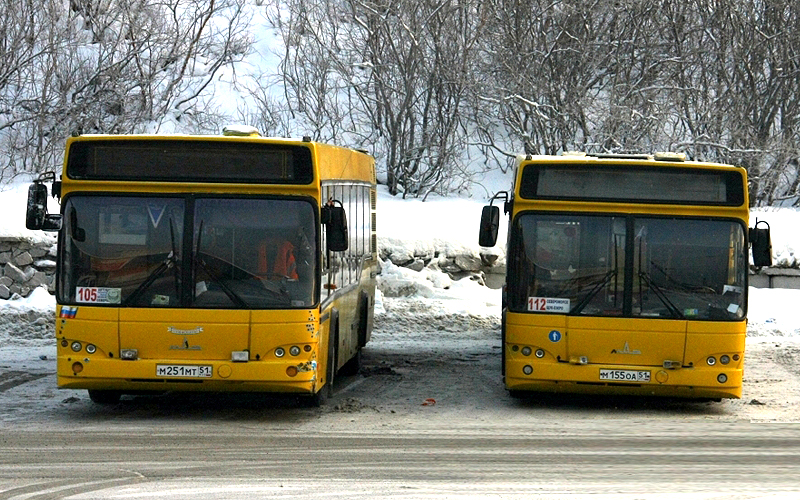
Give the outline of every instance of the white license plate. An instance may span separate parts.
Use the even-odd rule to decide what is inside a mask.
[[[600,369],[599,379],[603,381],[626,382],[632,382],[637,383],[646,382],[650,382],[650,378],[651,372],[644,370],[624,370],[604,369]]]
[[[212,365],[157,365],[156,370],[156,377],[172,377],[195,378],[208,378],[212,377]]]

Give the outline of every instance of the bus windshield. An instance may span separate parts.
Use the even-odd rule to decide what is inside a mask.
[[[516,219],[512,236],[509,266],[509,308],[516,312],[546,312],[576,315],[640,317],[710,320],[741,320],[745,314],[745,273],[747,268],[744,231],[741,223],[732,221],[642,216],[588,215],[569,214],[547,215],[526,213]]]
[[[316,302],[316,239],[314,206],[310,202],[297,199],[263,199],[232,197],[91,196],[73,195],[66,200],[64,207],[64,222],[58,294],[61,303],[142,307],[254,309],[309,307]]]

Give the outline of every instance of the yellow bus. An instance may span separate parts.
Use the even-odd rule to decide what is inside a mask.
[[[361,350],[371,337],[377,266],[376,241],[376,184],[373,158],[364,152],[310,141],[261,137],[253,128],[231,127],[221,136],[145,135],[86,135],[69,138],[60,182],[52,171],[39,177],[29,189],[26,223],[30,229],[59,230],[56,290],[57,381],[60,388],[87,389],[93,402],[116,403],[122,394],[170,391],[251,391],[292,393],[317,406],[329,395],[336,372],[358,372]],[[47,181],[61,201],[60,214],[47,214]]]
[[[575,153],[558,156],[519,156],[513,191],[498,193],[483,210],[479,243],[483,246],[495,246],[500,215],[494,200],[504,199],[509,218],[506,280],[503,297],[502,332],[502,373],[506,389],[516,398],[531,392],[589,393],[666,396],[708,399],[741,398],[745,345],[749,258],[748,247],[752,244],[755,266],[771,264],[769,229],[760,223],[748,230],[749,208],[746,170],[728,165],[687,161],[682,154],[628,155],[594,155]]]

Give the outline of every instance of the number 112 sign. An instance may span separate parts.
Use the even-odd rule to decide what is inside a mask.
[[[527,307],[528,311],[543,312],[566,313],[570,312],[570,299],[543,297],[528,297]]]

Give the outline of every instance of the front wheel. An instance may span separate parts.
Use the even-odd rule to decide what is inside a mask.
[[[89,390],[88,392],[91,401],[98,404],[115,404],[119,402],[121,395],[121,393],[117,391],[101,390]]]

